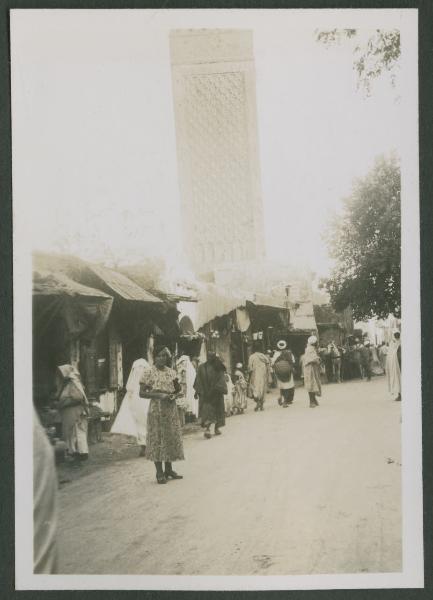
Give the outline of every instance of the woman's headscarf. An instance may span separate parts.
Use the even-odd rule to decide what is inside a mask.
[[[169,361],[170,359],[171,361],[172,355],[168,347],[164,346],[158,346],[160,347],[155,347],[153,354],[154,358],[161,356],[165,356]]]
[[[65,381],[72,381],[80,392],[81,392],[87,403],[87,398],[84,389],[79,372],[73,365],[65,364],[67,365],[62,365],[57,368]]]
[[[61,376],[63,380],[63,384],[61,388],[58,392],[59,400],[68,383],[73,386],[78,390],[78,391],[85,403],[88,404],[88,400],[78,371],[74,366],[69,364],[65,364],[58,367],[58,371]]]

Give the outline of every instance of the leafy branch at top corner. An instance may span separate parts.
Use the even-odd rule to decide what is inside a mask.
[[[389,74],[391,86],[395,87],[397,70],[401,53],[400,31],[396,29],[389,30],[377,29],[365,36],[359,29],[345,29],[315,30],[316,41],[323,44],[327,47],[340,44],[344,41],[353,39],[356,43],[353,48],[353,66],[358,76],[358,88],[363,88],[367,95],[371,95],[371,83],[385,73]]]
[[[317,41],[329,46],[329,45],[337,43],[341,43],[345,39],[349,39],[356,36],[358,30],[354,29],[332,29],[330,30],[317,30],[315,31]]]

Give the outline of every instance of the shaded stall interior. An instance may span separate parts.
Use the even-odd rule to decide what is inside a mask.
[[[33,384],[35,405],[39,407],[49,404],[54,398],[56,373],[57,367],[63,364],[71,364],[82,370],[82,348],[86,348],[104,329],[110,314],[113,300],[110,296],[98,290],[81,285],[61,273],[34,271],[33,276],[33,302],[32,306],[33,316]]]
[[[277,341],[287,335],[289,329],[290,313],[288,309],[281,307],[263,305],[247,302],[247,308],[249,312],[251,320],[251,335],[250,344],[257,341],[263,353],[270,349],[275,349]]]

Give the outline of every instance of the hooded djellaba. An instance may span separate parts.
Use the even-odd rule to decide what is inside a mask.
[[[317,350],[318,342],[317,337],[313,335],[308,338],[307,345],[303,359],[304,379],[304,383],[305,387],[308,392],[310,401],[310,408],[314,408],[320,405],[319,404],[316,397],[321,395],[320,364],[320,357]]]
[[[62,434],[67,447],[68,454],[77,460],[84,460],[88,458],[89,451],[88,446],[88,423],[89,409],[88,400],[85,393],[78,370],[72,365],[66,364],[58,367],[57,372],[57,401],[56,405],[61,417],[62,425]]]
[[[269,358],[261,352],[260,344],[253,344],[253,352],[250,357],[248,362],[249,382],[249,394],[256,403],[255,411],[264,411],[264,402],[268,387],[270,364]]]
[[[150,402],[149,398],[140,397],[140,383],[143,378],[145,372],[150,370],[150,365],[143,357],[134,361],[130,373],[126,386],[126,393],[124,397],[119,411],[111,429],[111,433],[129,435],[135,437],[141,448],[140,455],[145,457],[147,432],[147,423],[148,411]]]
[[[214,423],[214,435],[221,435],[220,427],[225,426],[225,411],[224,396],[228,393],[226,377],[225,378],[226,370],[224,365],[220,358],[213,352],[208,352],[207,361],[198,367],[194,388],[199,398],[199,413],[201,420],[201,426],[205,429],[204,436],[207,440],[211,438],[210,427]]]

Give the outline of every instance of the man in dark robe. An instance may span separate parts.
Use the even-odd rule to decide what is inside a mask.
[[[205,429],[204,436],[208,439],[211,437],[210,428],[213,422],[215,435],[221,435],[219,428],[225,425],[225,418],[224,395],[227,394],[227,386],[225,376],[225,367],[221,360],[212,352],[208,352],[208,356],[207,361],[198,367],[194,388],[199,397],[199,409],[201,420],[201,426]]]

